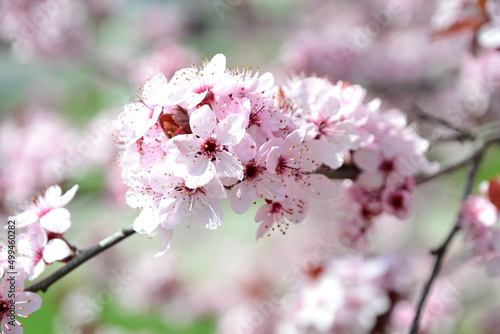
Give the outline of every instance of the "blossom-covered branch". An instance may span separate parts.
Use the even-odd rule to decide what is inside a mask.
[[[104,239],[93,247],[77,252],[76,256],[73,258],[62,267],[47,277],[38,282],[27,287],[25,291],[35,292],[40,291],[44,292],[53,284],[88,260],[97,255],[133,234],[136,232],[131,228],[123,229]]]

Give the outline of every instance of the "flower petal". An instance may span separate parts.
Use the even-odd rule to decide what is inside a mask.
[[[60,205],[61,207],[67,205],[74,197],[79,187],[79,185],[75,185],[65,193],[60,199]]]
[[[188,172],[185,176],[185,185],[189,188],[194,189],[198,187],[203,186],[213,179],[216,170],[214,164],[204,157],[199,157],[187,166],[187,170]]]
[[[43,228],[51,232],[60,234],[64,233],[68,230],[71,225],[71,214],[67,209],[63,208],[58,208],[47,213],[40,219],[40,223]]]
[[[56,238],[57,239],[50,239],[43,251],[43,258],[46,263],[53,263],[57,261],[62,260],[66,258],[72,254],[71,250],[66,242],[60,239]]]
[[[190,119],[190,126],[193,134],[197,135],[203,138],[207,138],[210,137],[216,127],[217,121],[215,113],[207,105],[203,105],[203,106],[197,109],[191,114]]]
[[[233,146],[239,143],[243,138],[245,134],[245,118],[241,115],[235,115],[233,114],[220,121],[217,127],[217,139],[220,144],[224,145]]]
[[[134,221],[133,228],[137,233],[143,233],[152,234],[153,232],[158,226],[160,222],[158,214],[153,210],[145,207]]]
[[[38,310],[41,306],[42,302],[42,298],[37,294],[32,292],[27,291],[23,291],[16,294],[16,314],[22,316],[26,316]]]
[[[236,213],[241,214],[245,213],[252,205],[256,198],[255,187],[247,182],[243,182],[238,184],[231,190],[230,201],[231,207]]]
[[[32,211],[28,210],[25,211],[14,216],[7,217],[9,221],[14,221],[16,225],[17,228],[23,228],[34,223],[38,221],[38,215]]]
[[[218,155],[216,162],[217,170],[227,176],[241,180],[243,179],[243,167],[241,161],[238,160],[235,155],[226,151],[220,151]]]
[[[170,242],[173,234],[173,229],[168,229],[160,228],[159,227],[158,232],[160,239],[161,244],[160,248],[156,254],[155,253],[155,257],[158,257],[162,255],[168,250],[170,246]]]

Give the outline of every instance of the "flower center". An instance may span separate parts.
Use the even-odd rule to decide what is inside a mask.
[[[7,300],[2,298],[1,300],[0,298],[0,316],[2,316],[10,314],[10,302]]]
[[[247,165],[245,166],[244,173],[244,178],[247,180],[253,180],[261,173],[261,169],[262,169],[260,166],[256,165],[254,161],[252,161]]]
[[[280,156],[276,169],[276,174],[281,175],[285,175],[286,173],[288,177],[293,175],[298,176],[300,175],[299,169],[291,166],[288,164],[288,160],[284,157]]]
[[[391,160],[384,160],[381,164],[379,168],[383,173],[388,174],[394,171],[395,169],[394,162]]]
[[[39,219],[43,217],[46,214],[52,210],[51,208],[45,208],[41,209],[38,213],[38,217]]]
[[[259,109],[259,110],[251,112],[249,118],[249,127],[253,125],[261,126],[262,121],[260,115],[264,109],[264,107],[263,107]]]
[[[322,136],[328,136],[330,133],[329,127],[331,126],[329,119],[323,116],[321,116],[317,119],[311,121],[316,125],[318,134],[317,135],[315,139],[319,139]]]
[[[186,187],[184,184],[182,184],[174,188],[174,190],[183,193],[184,195],[191,196],[197,194],[197,193],[206,194],[206,190],[201,187],[195,188],[194,189]]]
[[[206,140],[205,141],[202,145],[201,153],[205,156],[210,158],[214,158],[216,154],[222,150],[221,145],[217,142],[218,141],[214,138],[211,137]]]
[[[404,207],[404,199],[402,195],[400,194],[395,194],[391,196],[390,200],[390,204],[394,209],[399,210],[403,209]]]

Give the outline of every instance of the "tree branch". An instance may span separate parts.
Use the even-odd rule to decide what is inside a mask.
[[[416,183],[421,184],[450,173],[463,167],[476,158],[484,149],[493,144],[500,142],[500,130],[493,130],[476,139],[475,142],[475,148],[462,158],[442,167],[436,173],[425,175],[416,176]],[[360,171],[359,169],[352,165],[344,165],[340,168],[336,170],[329,169],[328,167],[323,165],[317,170],[314,173],[322,174],[331,179],[350,179],[354,180],[359,175]]]
[[[457,140],[475,140],[476,136],[471,132],[465,129],[456,126],[449,122],[445,119],[438,117],[426,112],[419,107],[414,103],[411,109],[419,119],[428,120],[448,128],[458,133]]]
[[[420,318],[427,298],[433,284],[440,271],[443,259],[447,249],[453,238],[460,229],[461,212],[459,213],[453,227],[443,243],[436,249],[430,252],[435,256],[435,262],[431,274],[422,291],[417,307],[410,332],[410,334],[418,334],[419,329]],[[473,156],[472,165],[469,171],[462,197],[462,203],[471,192],[474,179],[477,174],[482,156],[485,146],[482,146],[480,150]]]
[[[62,267],[50,275],[36,283],[33,284],[25,289],[25,291],[37,292],[38,291],[46,292],[49,287],[63,277],[75,269],[88,260],[95,256],[136,232],[131,228],[123,229],[104,239],[94,246],[84,250],[77,252],[77,255],[69,261]]]

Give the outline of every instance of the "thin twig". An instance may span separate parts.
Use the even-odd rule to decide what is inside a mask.
[[[420,317],[427,298],[433,284],[440,271],[444,256],[449,245],[453,238],[460,229],[461,213],[457,217],[453,227],[443,243],[436,249],[430,252],[435,256],[435,262],[431,274],[422,291],[410,331],[410,334],[417,334],[419,330]],[[483,146],[481,150],[473,157],[472,164],[467,177],[462,198],[462,203],[471,192],[474,179],[477,174],[482,156],[485,146]]]
[[[49,287],[57,281],[75,269],[88,260],[136,232],[131,228],[123,229],[117,232],[103,240],[96,245],[87,249],[78,252],[76,256],[69,261],[62,267],[50,275],[38,282],[33,284],[25,289],[25,291],[37,292],[38,291],[46,292]]]
[[[470,131],[456,126],[446,120],[436,116],[428,113],[423,110],[415,104],[412,105],[412,110],[416,115],[419,119],[428,120],[438,124],[446,127],[458,133],[459,134],[458,139],[461,140],[475,140],[475,135]]]

